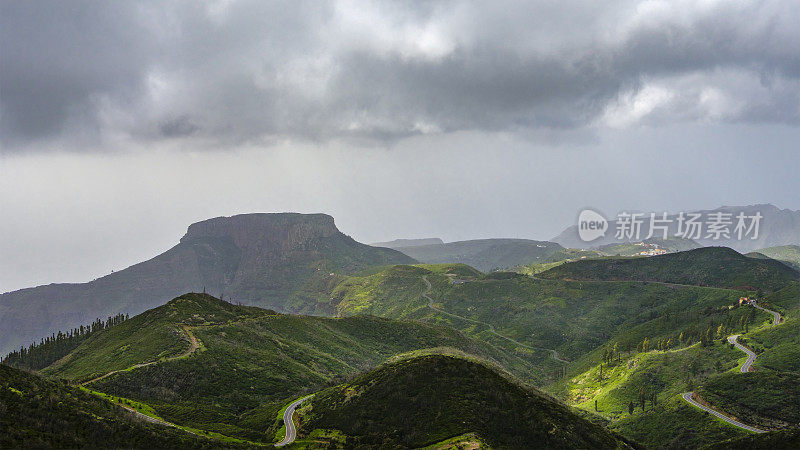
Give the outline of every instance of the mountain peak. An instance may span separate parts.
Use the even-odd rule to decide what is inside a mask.
[[[295,245],[313,238],[323,238],[335,235],[340,232],[335,225],[333,217],[325,214],[274,213],[254,213],[212,218],[195,223],[189,226],[187,232],[181,239],[181,243],[187,243],[206,238],[220,238],[229,237],[237,247],[244,247],[254,242],[270,241],[276,239]]]

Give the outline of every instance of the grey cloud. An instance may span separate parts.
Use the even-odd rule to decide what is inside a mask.
[[[405,4],[289,2],[81,3],[3,2],[0,17],[0,35],[3,43],[0,70],[0,131],[5,152],[48,138],[69,140],[74,133],[101,141],[108,134],[143,140],[190,137],[213,144],[246,142],[281,137],[316,140],[345,138],[390,141],[413,135],[467,130],[498,131],[541,129],[578,129],[596,125],[630,126],[668,121],[775,122],[797,124],[800,119],[800,30],[800,14],[790,1],[754,2],[680,2],[594,1],[523,5],[517,2],[460,2]],[[648,92],[663,92],[660,98],[642,98]]]

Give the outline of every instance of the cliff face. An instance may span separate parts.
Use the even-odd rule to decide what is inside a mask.
[[[322,214],[304,214],[284,213],[282,214],[252,214],[213,218],[190,225],[186,233],[180,242],[187,243],[200,239],[230,237],[235,245],[240,248],[255,249],[273,246],[278,246],[285,251],[302,247],[306,243],[313,239],[330,237],[340,233],[334,223],[334,219],[330,216]]]
[[[336,275],[351,273],[374,265],[412,263],[412,259],[394,250],[371,247],[357,242],[343,234],[336,228],[333,217],[322,214],[251,214],[214,218],[192,224],[176,246],[156,257],[88,283],[76,284],[54,284],[0,294],[0,354],[54,332],[89,323],[98,317],[104,317],[122,312],[136,314],[160,305],[184,293],[203,291],[246,303],[288,312],[316,312],[316,301],[325,299],[326,293],[314,291],[333,271]],[[295,294],[302,290],[306,293],[301,297]]]

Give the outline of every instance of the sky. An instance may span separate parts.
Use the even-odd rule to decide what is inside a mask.
[[[237,1],[23,2],[1,0],[0,11],[0,292],[53,282],[84,282],[149,258],[175,245],[190,223],[207,218],[249,212],[323,212],[333,215],[341,231],[367,243],[397,238],[440,237],[447,241],[491,237],[551,238],[575,221],[579,209],[590,207],[612,214],[619,210],[676,211],[761,203],[800,210],[800,10],[793,1],[642,1],[504,2]]]

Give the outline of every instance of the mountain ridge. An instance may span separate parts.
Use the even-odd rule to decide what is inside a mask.
[[[800,245],[800,210],[781,209],[771,204],[754,204],[756,205],[732,206],[725,205],[712,209],[687,211],[691,213],[702,213],[704,219],[707,214],[720,212],[733,214],[734,220],[737,213],[743,212],[747,215],[752,215],[758,212],[762,214],[758,239],[748,239],[737,240],[732,232],[729,239],[710,239],[704,236],[694,241],[703,246],[725,246],[730,247],[742,253],[753,251],[763,248],[785,245]],[[638,242],[646,239],[649,229],[650,218],[647,214],[642,217],[643,222],[641,227],[642,235],[637,239],[617,239],[615,235],[616,225],[615,217],[608,216],[608,228],[604,236],[590,242],[586,242],[580,239],[577,230],[577,225],[572,225],[564,229],[561,233],[549,240],[560,244],[565,247],[578,248],[597,248],[603,245],[631,242]],[[669,227],[669,235],[674,236],[677,231],[677,225],[675,221],[677,214],[668,214],[668,218],[673,220]],[[731,227],[733,229],[735,222]]]
[[[65,330],[89,323],[96,318],[124,313],[137,314],[187,292],[205,291],[253,305],[297,312],[316,304],[316,300],[300,294],[304,285],[379,265],[416,262],[411,258],[392,249],[371,247],[357,242],[337,229],[333,217],[322,214],[275,213],[257,213],[213,218],[190,225],[186,233],[175,246],[152,258],[87,283],[60,283],[28,288],[0,294],[0,329],[13,330],[0,337],[0,353],[5,353],[58,330]]]

